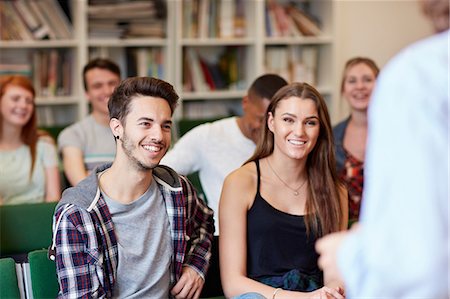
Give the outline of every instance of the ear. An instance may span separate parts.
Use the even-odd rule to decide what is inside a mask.
[[[250,102],[250,100],[248,96],[249,95],[245,95],[242,99],[242,107],[244,111],[246,110]]]
[[[268,117],[267,124],[269,129],[273,134],[274,130],[274,117],[272,113],[273,112],[268,112]]]
[[[120,139],[123,135],[123,126],[121,122],[116,118],[111,118],[109,124],[112,132],[116,139]]]

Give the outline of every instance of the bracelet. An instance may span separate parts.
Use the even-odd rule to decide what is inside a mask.
[[[273,299],[275,299],[277,293],[283,289],[281,288],[276,288],[273,293],[272,298]]]

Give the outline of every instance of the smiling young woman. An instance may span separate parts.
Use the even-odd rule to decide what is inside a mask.
[[[0,81],[0,204],[11,204],[34,203],[49,201],[56,201],[60,198],[61,192],[58,162],[55,144],[51,137],[37,129],[37,120],[34,101],[35,91],[29,79],[22,76],[15,75],[3,77]]]
[[[313,87],[305,83],[293,83],[280,89],[273,97],[266,113],[262,135],[254,154],[243,166],[232,173],[225,180],[219,206],[221,278],[226,297],[231,297],[255,292],[267,297],[294,298],[299,296],[299,292],[309,292],[313,296],[327,295],[333,298],[343,298],[342,284],[338,281],[327,280],[327,274],[320,271],[317,264],[317,255],[314,249],[315,240],[319,237],[345,228],[347,224],[347,195],[344,187],[339,183],[335,169],[334,150],[329,116],[324,99]]]

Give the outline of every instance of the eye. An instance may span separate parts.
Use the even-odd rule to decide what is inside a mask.
[[[288,117],[284,117],[282,120],[285,122],[289,123],[293,123],[294,121],[292,118]]]
[[[309,126],[316,126],[318,123],[318,121],[316,120],[307,120],[305,124]]]
[[[172,125],[170,124],[166,124],[162,126],[164,130],[171,131],[172,127]]]
[[[365,81],[363,82],[370,83],[374,81],[374,79],[370,77],[365,77],[363,80]]]
[[[139,123],[140,126],[149,127],[151,126],[151,123],[147,121],[144,121]]]

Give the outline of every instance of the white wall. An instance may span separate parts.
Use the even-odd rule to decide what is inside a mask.
[[[340,97],[340,83],[343,67],[348,59],[355,56],[365,56],[373,59],[381,68],[401,49],[409,44],[433,33],[431,24],[422,13],[418,0],[335,0],[335,34],[336,38],[335,43],[336,67],[334,71],[336,80],[334,94]],[[335,115],[334,122],[345,118],[348,113],[348,105],[341,99],[339,107],[332,107],[338,111]]]

